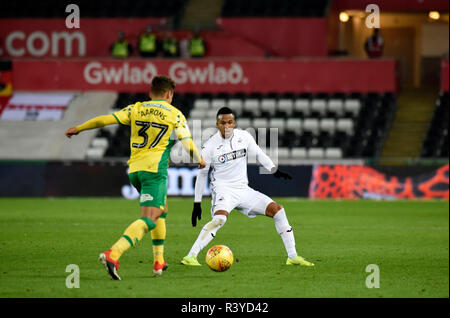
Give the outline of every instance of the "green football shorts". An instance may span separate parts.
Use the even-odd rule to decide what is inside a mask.
[[[151,206],[158,207],[164,210],[166,202],[167,196],[167,174],[155,173],[144,171],[138,171],[129,174],[129,179],[132,185],[137,189],[140,194],[140,206]]]

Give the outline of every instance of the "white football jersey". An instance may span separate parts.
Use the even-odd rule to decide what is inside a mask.
[[[210,177],[210,183],[212,188],[219,186],[231,186],[234,188],[245,188],[248,186],[247,169],[247,161],[249,156],[256,158],[258,162],[268,170],[271,171],[275,166],[271,159],[266,155],[256,143],[251,134],[246,131],[239,129],[234,129],[231,137],[224,139],[221,135],[219,131],[208,139],[202,147],[201,154],[206,163],[206,167],[200,170],[197,178],[195,196],[195,202],[201,201],[201,196],[203,188],[200,184],[204,184],[201,179],[205,178],[210,168],[212,169]]]

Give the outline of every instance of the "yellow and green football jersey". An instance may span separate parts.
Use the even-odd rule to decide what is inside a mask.
[[[153,100],[155,101],[138,102],[128,106],[112,114],[120,124],[131,126],[130,148],[131,152],[129,162],[129,174],[138,171],[158,172],[167,173],[170,151],[175,141],[170,138],[173,131],[174,131],[178,140],[191,138],[191,134],[187,125],[185,116],[178,109],[167,102],[162,100]]]

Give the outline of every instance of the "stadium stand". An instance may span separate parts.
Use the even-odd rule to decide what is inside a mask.
[[[174,22],[174,26],[177,26],[182,16],[188,1],[184,0],[151,1],[143,0],[134,0],[132,5],[126,1],[114,0],[98,0],[94,1],[86,0],[75,0],[69,3],[77,4],[82,10],[82,16],[89,18],[107,18],[130,17],[162,17],[173,18]],[[68,14],[64,11],[68,2],[55,0],[38,1],[28,0],[23,0],[19,1],[6,1],[2,2],[0,13],[0,18],[65,18]]]
[[[449,110],[449,92],[441,92],[436,102],[434,112],[421,151],[421,157],[426,158],[444,158],[449,156],[448,130]]]
[[[215,128],[215,118],[217,111],[220,107],[227,106],[236,111],[237,121],[237,127],[244,129],[254,129],[256,141],[270,145],[270,128],[278,129],[277,142],[280,149],[278,155],[284,159],[330,159],[353,158],[370,158],[378,155],[382,147],[396,110],[396,99],[393,93],[380,94],[370,93],[365,95],[357,93],[349,94],[328,94],[322,93],[314,95],[306,93],[269,94],[265,95],[257,93],[246,94],[242,93],[228,94],[224,93],[216,94],[202,94],[176,94],[173,104],[179,106],[188,119],[188,124],[192,131],[194,120],[201,120],[202,138],[203,142],[207,137],[203,134],[207,131],[208,137]],[[110,145],[105,153],[105,157],[125,157],[129,155],[128,139],[129,135],[128,127],[121,126],[114,135],[103,129],[98,133],[97,138],[107,138]],[[147,97],[142,93],[138,94],[120,93],[113,108],[118,109],[136,101],[141,97]],[[258,140],[258,132],[265,133],[266,139]],[[259,130],[266,127],[267,131]]]
[[[67,128],[76,124],[81,123],[93,117],[107,113],[117,98],[117,94],[113,92],[87,92],[81,93],[77,92],[68,105],[62,117],[58,120],[41,120],[25,118],[22,120],[2,120],[0,127],[0,157],[4,159],[25,160],[31,157],[36,160],[63,160],[67,159],[76,160],[82,160],[90,157],[95,158],[102,158],[104,153],[98,150],[105,147],[105,140],[99,141],[94,139],[97,132],[96,130],[87,131],[73,139],[69,144],[64,136],[64,132]],[[32,93],[35,95],[43,95],[42,100],[47,99],[52,99],[53,95],[59,95],[59,93]],[[111,126],[110,135],[115,134],[114,128],[118,127]],[[88,150],[92,148],[97,150]]]

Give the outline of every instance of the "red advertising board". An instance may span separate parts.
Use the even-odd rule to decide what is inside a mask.
[[[327,20],[324,18],[220,18],[215,22],[223,29],[240,36],[248,42],[258,46],[265,50],[268,55],[279,57],[285,57],[306,56],[323,57],[327,56],[328,51],[327,42]]]
[[[156,27],[166,23],[166,19],[162,18],[135,18],[131,19],[85,18],[80,19],[80,28],[67,28],[65,19],[0,19],[0,58],[9,57],[15,58],[30,57],[38,58],[59,57],[78,57],[109,56],[109,47],[116,39],[119,31],[123,31],[131,45],[135,46],[139,35],[145,28],[149,24]]]
[[[110,55],[109,50],[110,45],[116,40],[118,32],[123,30],[129,43],[136,49],[139,35],[149,24],[153,26],[158,35],[162,36],[167,22],[166,18],[86,18],[80,17],[80,28],[67,28],[65,19],[0,19],[0,58],[51,58],[106,57]],[[207,56],[237,56],[242,57],[257,56],[262,57],[266,55],[289,57],[298,56],[327,56],[327,23],[325,18],[223,18],[217,21],[222,30],[206,30],[201,33],[208,45]],[[173,33],[179,40],[191,37],[192,31],[177,30]],[[134,56],[138,55],[135,49]]]
[[[177,83],[177,92],[309,92],[315,93],[322,92],[396,92],[395,61],[390,59],[371,60],[331,59],[299,59],[295,60],[253,59],[213,59],[191,60],[134,59],[124,60],[102,59],[52,60],[13,60],[14,77],[13,86],[18,90],[107,90],[135,92],[148,90],[152,77],[158,74],[167,74]]]

